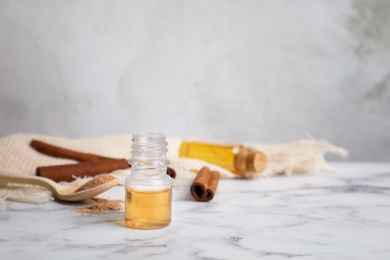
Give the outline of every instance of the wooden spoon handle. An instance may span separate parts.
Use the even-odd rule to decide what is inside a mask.
[[[15,183],[28,184],[42,186],[49,189],[50,190],[56,194],[59,192],[55,189],[58,187],[56,183],[55,182],[45,178],[33,176],[25,175],[8,171],[9,170],[0,169],[0,182],[9,183]]]

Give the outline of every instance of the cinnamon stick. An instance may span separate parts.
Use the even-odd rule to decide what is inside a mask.
[[[86,162],[81,162],[76,164],[72,164],[49,166],[37,167],[36,172],[37,176],[45,177],[57,182],[64,181],[72,181],[77,177],[95,176],[100,174],[109,173],[121,169],[127,169],[131,167],[125,159],[109,159],[107,160],[94,161]]]
[[[174,179],[176,177],[176,173],[175,170],[169,167],[167,167],[167,173],[166,171],[167,175],[168,175],[172,178]]]
[[[96,161],[103,160],[112,159],[114,158],[110,158],[93,154],[79,152],[72,150],[52,145],[36,140],[32,140],[30,144],[30,146],[39,152],[47,155],[55,157],[60,158],[70,159],[82,162],[89,161]]]
[[[50,156],[75,160],[81,163],[62,165],[37,167],[36,171],[36,175],[51,179],[57,182],[62,181],[74,181],[74,176],[78,177],[95,176],[99,174],[108,173],[121,169],[127,169],[131,167],[125,159],[119,159],[106,157],[98,155],[80,152],[52,145],[36,140],[31,140],[30,146],[39,152]],[[167,173],[170,177],[175,178],[176,174],[175,170],[169,167],[167,169]]]
[[[215,171],[209,171],[211,170],[207,167],[203,167],[198,173],[191,186],[190,190],[192,195],[197,201],[206,202],[212,200],[216,192],[220,176],[219,172]]]

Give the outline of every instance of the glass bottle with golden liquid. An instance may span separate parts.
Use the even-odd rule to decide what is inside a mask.
[[[128,161],[131,166],[131,174],[126,178],[125,185],[126,189],[125,206],[125,222],[128,227],[136,229],[155,229],[164,227],[170,224],[171,220],[172,184],[171,177],[166,174],[167,166],[169,162],[166,157],[167,147],[166,136],[162,134],[137,134],[133,136],[132,153],[132,158]]]
[[[186,158],[190,158],[202,160],[219,166],[233,173],[242,178],[251,178],[263,171],[266,165],[266,156],[263,152],[254,150],[254,149],[238,144],[222,144],[193,141],[189,141],[183,140],[179,149],[179,157]]]

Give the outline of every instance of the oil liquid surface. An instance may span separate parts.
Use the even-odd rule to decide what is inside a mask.
[[[138,229],[155,229],[164,227],[170,224],[171,220],[171,206],[172,190],[168,189],[156,191],[144,191],[128,188],[126,188],[125,207],[125,222],[128,227]]]
[[[234,164],[235,155],[234,150],[238,145],[227,145],[213,144],[198,142],[193,142],[183,141],[180,146],[179,151],[179,157],[189,158],[202,160],[219,166],[232,172],[236,174],[240,174],[235,167]]]

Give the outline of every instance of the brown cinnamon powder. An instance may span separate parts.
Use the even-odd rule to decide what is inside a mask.
[[[118,211],[122,209],[122,203],[125,201],[121,200],[111,200],[100,198],[95,198],[91,199],[94,200],[95,204],[80,207],[76,207],[74,210],[77,212],[84,214],[92,214],[105,212],[112,211]]]
[[[88,190],[96,187],[115,179],[115,177],[111,175],[105,174],[100,174],[102,175],[98,175],[91,180],[87,182],[83,185],[78,188],[75,192],[78,192]]]

